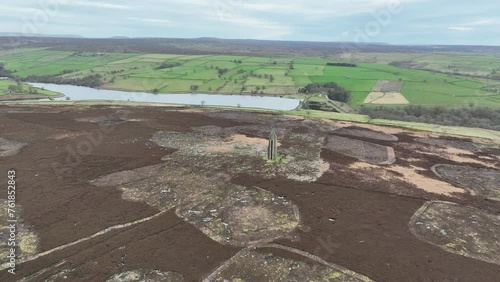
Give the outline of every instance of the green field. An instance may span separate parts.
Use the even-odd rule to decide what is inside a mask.
[[[352,97],[349,103],[353,108],[359,108],[378,80],[401,80],[404,84],[402,94],[410,103],[415,105],[462,106],[472,104],[479,106],[500,107],[500,92],[486,91],[486,88],[500,89],[500,81],[487,76],[500,66],[500,58],[492,55],[450,54],[386,54],[368,53],[350,54],[349,60],[356,60],[358,67],[354,68],[333,66],[327,66],[327,62],[335,62],[335,60],[318,58],[280,58],[214,55],[184,55],[162,54],[120,53],[107,53],[103,54],[56,51],[38,48],[39,49],[21,49],[16,52],[0,53],[0,63],[4,63],[6,69],[12,70],[14,75],[24,79],[33,75],[39,76],[44,75],[58,76],[68,80],[84,78],[91,75],[100,74],[104,83],[101,88],[164,93],[175,93],[198,92],[230,94],[247,94],[289,96],[297,94],[299,88],[313,82],[335,82],[350,91]],[[422,70],[402,68],[389,65],[393,61],[416,61],[430,69],[444,72],[451,69],[458,69],[465,75],[438,73]],[[170,67],[159,69],[160,65],[168,63]]]
[[[361,62],[377,64],[389,64],[393,62],[408,62],[411,69],[420,69],[437,71],[452,74],[458,73],[473,76],[490,78],[496,74],[500,75],[500,54],[495,53],[450,52],[431,52],[391,53],[378,53],[359,52],[355,53],[345,53],[336,58],[343,61],[346,60],[359,63]]]
[[[21,84],[21,91],[17,91],[14,93],[12,93],[12,95],[33,94],[37,94],[45,96],[58,96],[59,94],[48,90],[32,87],[29,85],[25,84]],[[9,86],[17,86],[17,84],[15,81],[7,80],[0,80],[0,96],[11,94],[9,90]],[[30,87],[32,92],[30,94]]]

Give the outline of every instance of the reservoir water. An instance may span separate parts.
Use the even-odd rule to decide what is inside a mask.
[[[40,83],[28,83],[36,87],[42,88],[64,94],[66,97],[56,98],[54,100],[64,101],[68,97],[73,101],[84,101],[101,100],[122,101],[175,104],[192,105],[223,106],[267,109],[276,110],[292,110],[298,107],[302,100],[294,99],[274,97],[242,95],[236,94],[232,95],[210,94],[157,94],[147,93],[97,89],[86,87],[77,86]]]

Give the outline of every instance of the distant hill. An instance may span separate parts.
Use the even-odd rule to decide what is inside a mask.
[[[114,37],[109,37],[109,39],[130,39],[130,37],[124,36],[112,36]]]
[[[331,42],[280,41],[204,38],[189,39],[169,38],[131,38],[121,37],[94,39],[77,36],[52,36],[44,35],[40,37],[36,36],[30,37],[15,35],[15,33],[0,33],[0,49],[31,47],[44,47],[59,50],[91,52],[130,52],[184,54],[190,55],[203,54],[218,54],[256,56],[273,56],[277,57],[302,56],[333,58],[344,52],[432,52],[436,51],[445,52],[451,51],[460,52],[473,52],[500,53],[500,46],[455,46],[439,45],[429,46],[407,45],[392,45],[384,43],[365,43]]]
[[[0,37],[32,37],[51,38],[83,38],[82,36],[76,35],[55,35],[37,34],[33,34],[31,33],[27,34],[23,33],[5,32],[0,32]]]

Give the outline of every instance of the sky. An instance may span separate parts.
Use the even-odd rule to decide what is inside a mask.
[[[214,37],[232,39],[260,39],[302,41],[379,42],[393,44],[500,45],[500,2],[488,0],[328,0],[321,1],[315,0],[143,0],[139,1],[125,0],[20,0],[14,1],[0,0],[0,32],[31,33],[54,35],[77,35],[92,38],[99,38],[116,36],[182,38]]]

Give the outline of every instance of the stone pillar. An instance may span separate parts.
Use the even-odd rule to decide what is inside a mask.
[[[277,136],[274,130],[272,130],[272,131],[269,138],[268,153],[268,160],[273,160],[273,161],[277,160]]]

